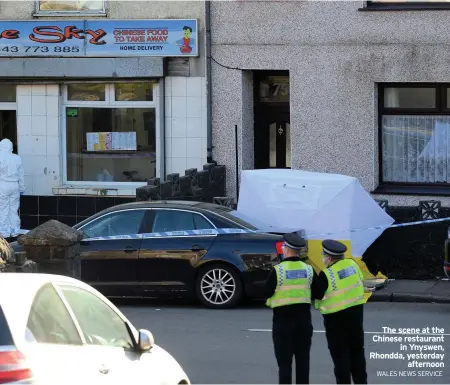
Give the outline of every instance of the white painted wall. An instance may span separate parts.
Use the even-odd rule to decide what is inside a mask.
[[[206,82],[204,77],[167,77],[165,80],[165,135],[166,169],[167,174],[172,173],[179,173],[183,176],[186,169],[193,168],[198,168],[200,171],[206,162],[207,155],[206,126]]]
[[[59,89],[58,85],[19,85],[17,89],[17,120],[18,152],[22,159],[25,173],[26,195],[52,195],[52,187],[60,184],[61,163],[60,152],[60,132]]]

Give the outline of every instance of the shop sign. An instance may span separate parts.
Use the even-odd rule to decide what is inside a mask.
[[[170,19],[144,20],[94,20],[73,20],[5,21],[0,21],[0,56],[5,57],[137,57],[147,56],[162,57],[198,56],[198,35],[197,20],[193,19],[186,20]]]

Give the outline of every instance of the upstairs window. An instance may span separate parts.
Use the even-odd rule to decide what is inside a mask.
[[[450,0],[435,0],[431,1],[421,0],[377,0],[373,1],[366,1],[366,9],[373,10],[406,10],[418,10],[422,9],[426,10],[435,9],[433,10],[446,9],[450,9]]]

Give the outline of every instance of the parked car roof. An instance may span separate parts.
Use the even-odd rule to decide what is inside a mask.
[[[38,287],[48,282],[63,282],[80,284],[80,281],[67,276],[50,274],[38,273],[28,274],[30,273],[20,273],[6,272],[0,274],[0,302],[5,298],[12,298],[15,302],[14,295],[12,297],[10,292],[8,294],[8,290],[13,291],[17,289],[21,291],[32,291],[32,286]]]
[[[153,201],[131,202],[113,206],[102,211],[96,214],[104,214],[115,211],[120,210],[126,209],[147,208],[152,208],[165,207],[176,208],[180,209],[193,208],[207,210],[227,211],[231,210],[227,207],[215,204],[195,201],[171,200],[163,200],[161,201]]]

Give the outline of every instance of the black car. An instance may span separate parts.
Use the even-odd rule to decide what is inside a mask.
[[[243,297],[262,298],[261,288],[272,266],[276,263],[281,252],[282,236],[277,234],[251,232],[258,230],[255,226],[239,218],[233,209],[213,204],[185,201],[162,201],[158,202],[138,202],[119,205],[100,212],[73,227],[84,233],[81,243],[81,280],[93,286],[108,297],[131,297],[196,296],[207,306],[214,308],[227,308],[235,306]],[[131,239],[101,239],[107,237],[125,235],[174,232],[184,230],[213,230],[200,235],[195,231],[188,235],[163,234],[158,236],[131,237]],[[220,229],[231,229],[235,231],[250,230],[244,233],[220,233]],[[21,245],[13,243],[13,250],[20,251]]]

